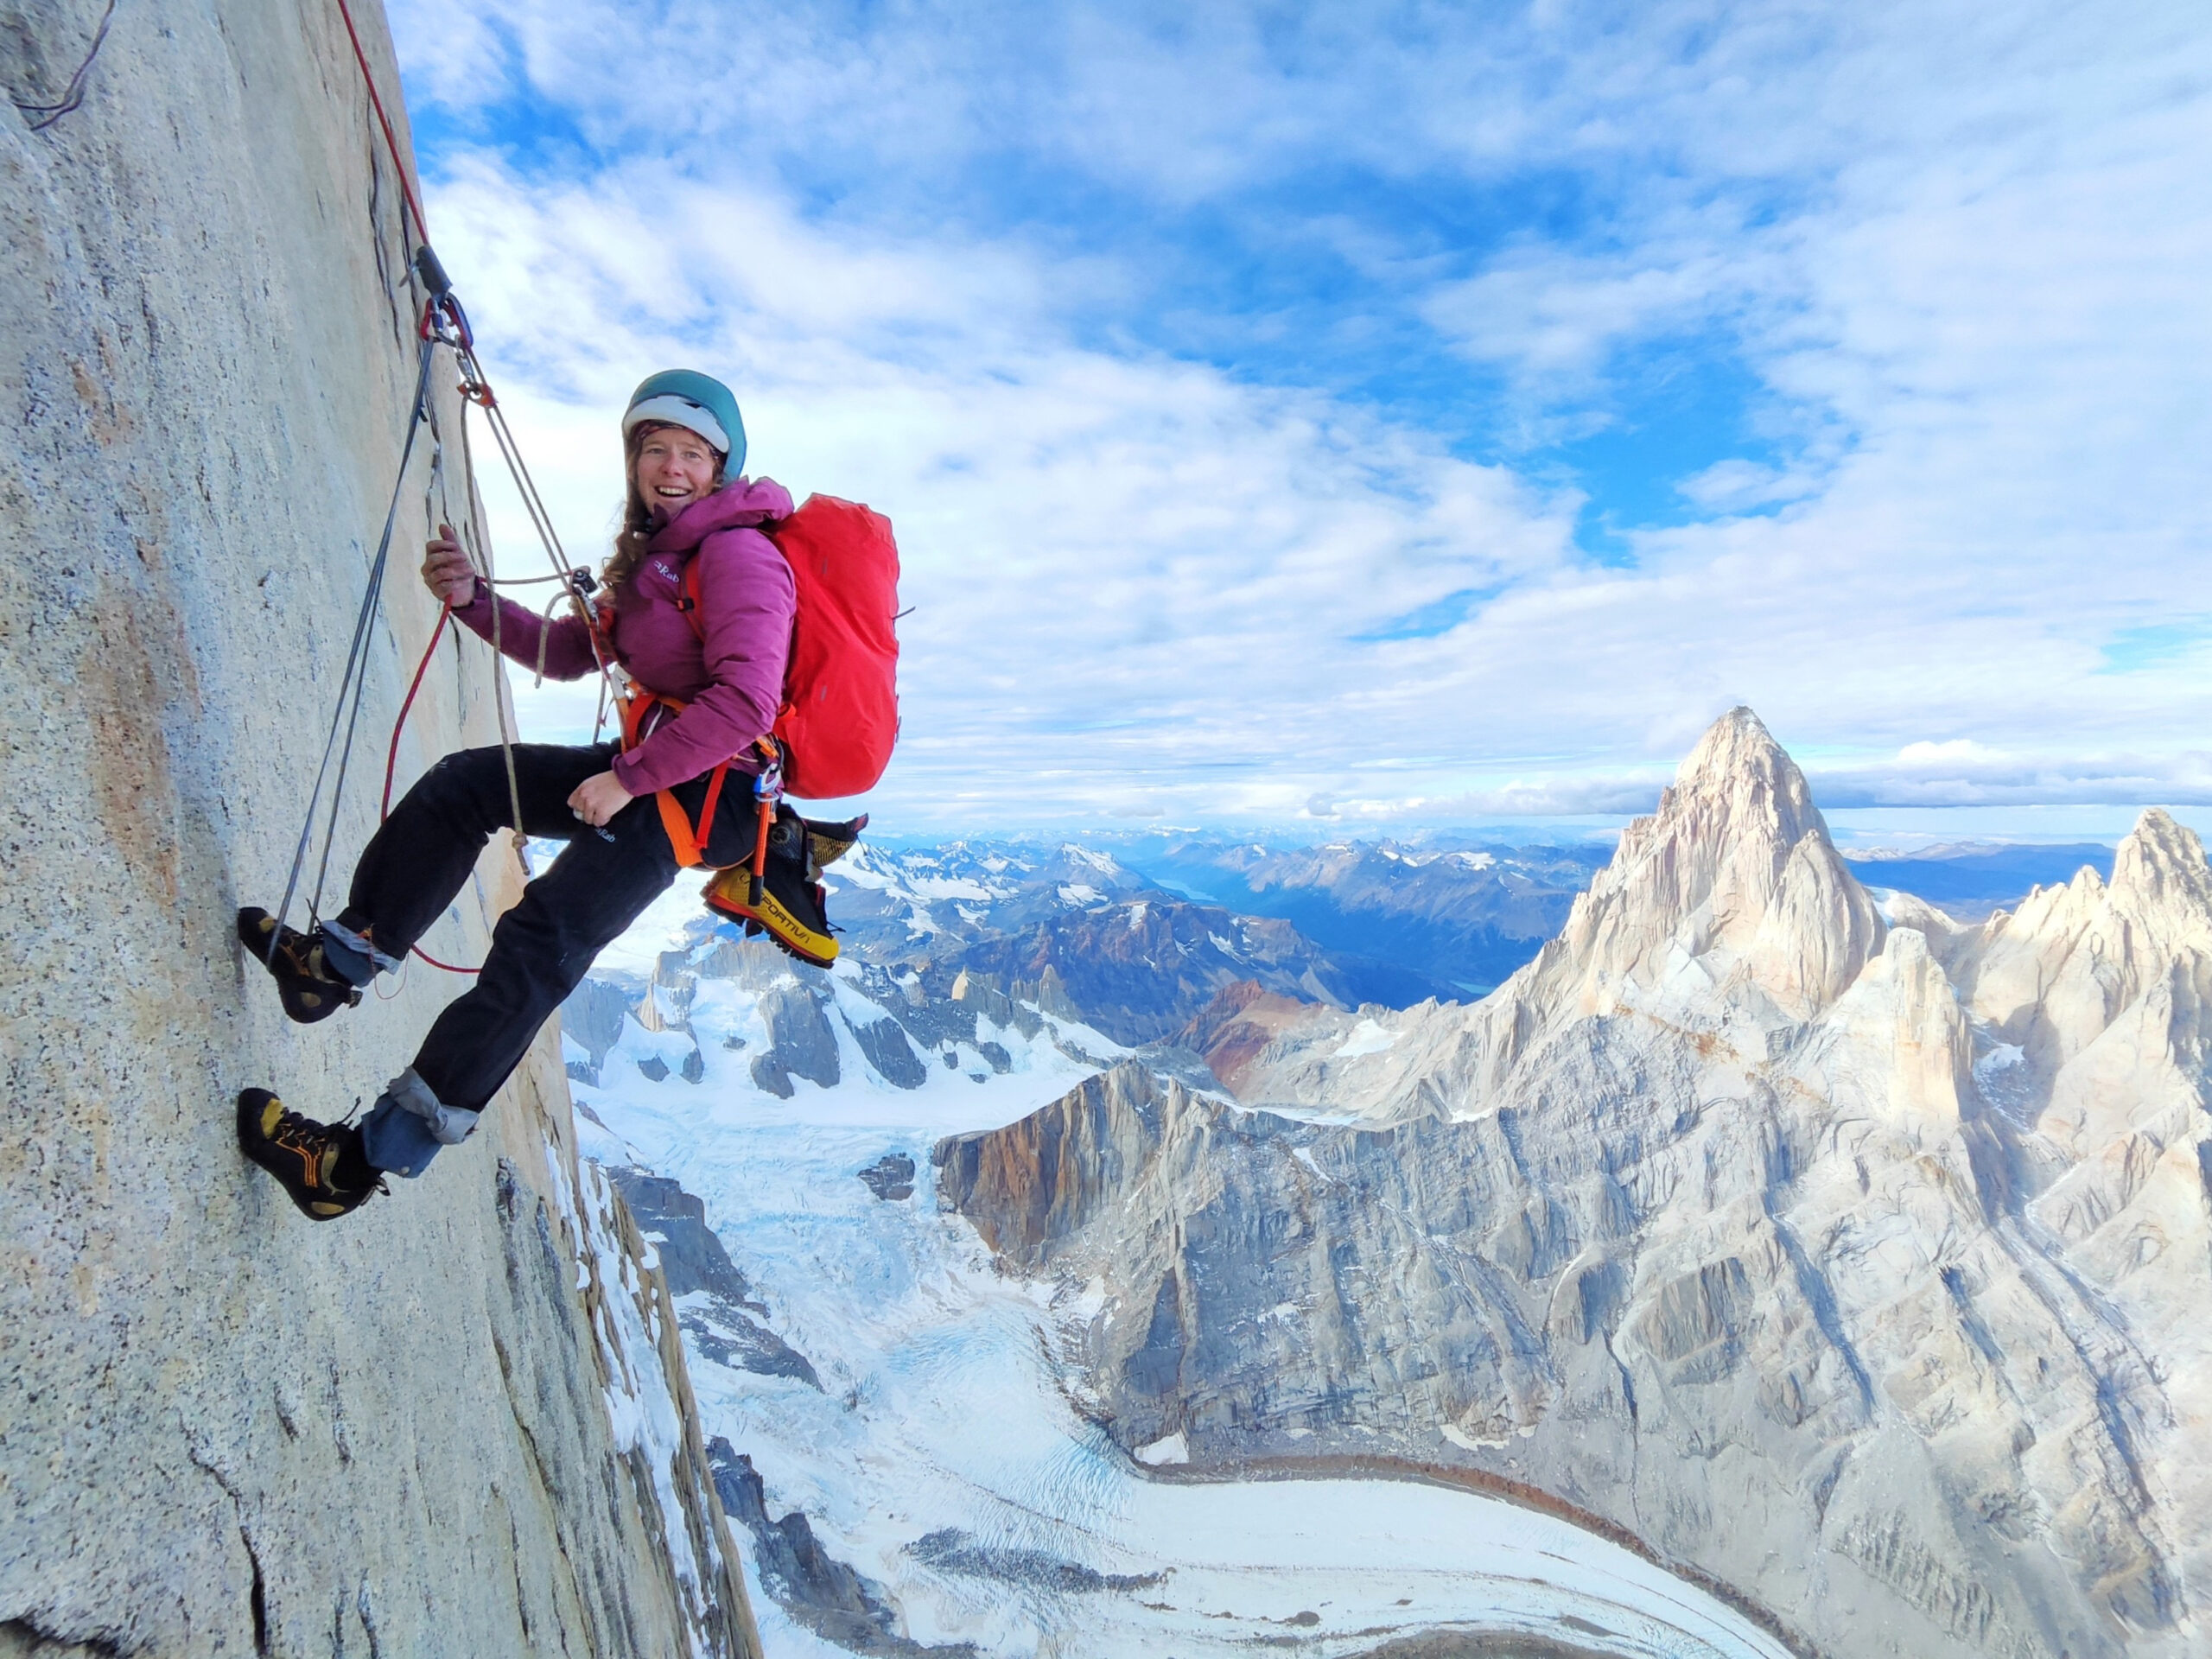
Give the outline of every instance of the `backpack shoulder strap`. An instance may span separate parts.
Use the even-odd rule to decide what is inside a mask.
[[[677,606],[695,635],[704,645],[704,632],[700,613],[702,601],[701,549],[695,549],[685,565]]]
[[[704,644],[704,632],[700,613],[703,601],[702,564],[703,544],[694,550],[685,564],[677,605],[695,634]],[[781,554],[783,550],[773,534],[784,521],[771,519],[754,526]]]

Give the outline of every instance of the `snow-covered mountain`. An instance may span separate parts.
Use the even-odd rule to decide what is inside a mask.
[[[1534,1487],[1599,1516],[1784,1618],[1829,1655],[2177,1655],[2203,1651],[2212,1545],[2212,1471],[2196,1443],[2212,1408],[2212,1351],[2202,1333],[2212,1272],[2205,1007],[2212,985],[2212,876],[2194,835],[2149,812],[2102,880],[2093,870],[1970,928],[1903,895],[1881,910],[1838,857],[1799,772],[1746,709],[1719,722],[1535,959],[1478,1005],[1312,1012],[1248,988],[1199,1024],[1254,1112],[1124,1065],[1019,1124],[949,1139],[936,1150],[943,1198],[975,1223],[1006,1269],[1063,1312],[1058,1370],[1084,1410],[1129,1452],[1215,1471],[1406,1465]]]
[[[1074,1014],[1122,1043],[1155,1042],[1175,1033],[1224,986],[1246,978],[1299,998],[1351,1007],[1372,1001],[1398,1006],[1452,990],[1448,983],[1409,964],[1349,957],[1319,946],[1287,922],[1198,901],[1160,886],[1103,852],[1073,844],[956,843],[914,851],[861,846],[827,873],[831,915],[852,957],[893,974],[914,976],[928,1000],[941,1000],[963,973],[982,973],[1012,994]]]
[[[850,963],[832,974],[802,969],[699,920],[680,924],[662,951],[635,940],[569,1007],[565,1038],[582,1135],[658,1252],[724,1508],[740,1526],[766,1650],[781,1658],[841,1654],[1230,1657],[1262,1648],[1320,1656],[1456,1651],[1781,1659],[1787,1650],[1753,1618],[1671,1575],[1603,1529],[1465,1490],[1346,1478],[1182,1484],[1157,1446],[1136,1460],[1075,1408],[1054,1358],[1074,1309],[1003,1273],[974,1226],[944,1204],[931,1149],[948,1134],[1014,1123],[1138,1055],[1094,1028],[968,975],[938,1000],[913,976]]]
[[[1745,710],[1719,723],[1533,959],[1483,1001],[1394,1007],[1310,1000],[1337,957],[1303,940],[1270,956],[1247,918],[1171,893],[1097,849],[964,845],[860,855],[831,902],[849,942],[836,972],[803,969],[698,918],[619,953],[567,1010],[565,1049],[589,1144],[662,1251],[724,1506],[741,1524],[771,1650],[887,1653],[1397,1652],[1475,1630],[1591,1654],[2185,1655],[2196,1649],[2209,1512],[2188,1438],[2212,1406],[2191,1322],[2212,1258],[2200,1012],[2212,962],[2212,878],[2193,836],[2153,812],[2113,861],[1974,925],[1853,878],[1787,754]],[[1189,919],[1208,911],[1214,957],[1189,951]]]

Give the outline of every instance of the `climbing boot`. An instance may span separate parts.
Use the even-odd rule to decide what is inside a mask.
[[[307,933],[283,925],[259,907],[246,907],[238,912],[237,933],[247,950],[265,966],[276,981],[284,1012],[296,1023],[313,1023],[361,1001],[361,989],[340,975],[328,960],[320,925]]]
[[[747,936],[765,934],[789,955],[816,966],[830,966],[840,953],[827,918],[823,888],[813,879],[809,844],[814,827],[787,808],[781,808],[769,834],[765,873],[757,893],[749,863],[724,868],[708,883],[702,896],[710,912],[741,923]],[[847,826],[820,826],[835,830]]]
[[[279,1098],[266,1089],[249,1088],[238,1097],[238,1135],[244,1155],[275,1177],[302,1213],[315,1220],[329,1220],[348,1214],[377,1193],[388,1192],[378,1170],[365,1160],[359,1132],[349,1124],[325,1125],[284,1109]]]

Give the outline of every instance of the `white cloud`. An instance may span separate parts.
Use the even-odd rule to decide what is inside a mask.
[[[1250,764],[1254,753],[1342,752],[1337,715],[1360,652],[1346,642],[1457,590],[1521,582],[1560,567],[1566,525],[1513,479],[1305,394],[1258,392],[1200,365],[1071,347],[1024,302],[1027,284],[988,256],[963,261],[921,245],[861,261],[775,207],[690,186],[664,192],[658,217],[629,207],[629,179],[537,193],[480,162],[434,194],[432,207],[455,267],[486,273],[469,292],[489,359],[558,518],[606,532],[620,489],[613,417],[637,374],[666,361],[701,363],[741,389],[756,473],[871,501],[893,512],[905,556],[906,739],[900,762],[918,791],[974,783],[1007,792],[1056,777],[1075,806],[1125,791],[1129,772]],[[524,699],[538,719],[578,723],[588,697],[551,691]],[[498,524],[512,565],[522,525],[510,510]]]
[[[1722,261],[1709,253],[1676,264],[1599,262],[1548,248],[1522,250],[1493,261],[1480,275],[1434,289],[1423,309],[1429,320],[1473,359],[1503,365],[1522,377],[1563,378],[1574,385],[1602,365],[1608,352],[1634,338],[1703,321],[1722,300],[1732,280]]]
[[[1716,512],[1738,512],[1801,499],[1818,490],[1821,480],[1805,469],[1776,467],[1735,458],[1715,463],[1678,484],[1677,492],[1696,505]]]
[[[2012,806],[2034,804],[2199,804],[2212,803],[2212,749],[2152,754],[2123,752],[2057,754],[2000,748],[1965,739],[1908,744],[1891,764],[1877,761],[1808,767],[1811,780],[1822,802],[1840,808],[1864,806]]]
[[[487,138],[444,150],[431,215],[564,524],[601,540],[615,496],[612,416],[639,374],[672,360],[722,372],[744,398],[759,469],[890,510],[909,557],[908,736],[885,806],[912,821],[1141,810],[1294,817],[1315,801],[1351,814],[1623,810],[1720,709],[1745,700],[1853,799],[2191,799],[2212,690],[2180,652],[2100,676],[2116,633],[2211,608],[2200,465],[2212,442],[2199,367],[2212,351],[2207,28],[2184,6],[2113,13],[1953,6],[1653,8],[1599,23],[1566,8],[1428,20],[1426,38],[1323,7],[1294,28],[1225,7],[1157,26],[1122,10],[753,9],[486,3],[460,22],[411,0],[393,8],[414,92],[467,109],[525,86],[588,144],[524,166]],[[1692,337],[1764,381],[1793,460],[1724,457],[1677,483],[1702,522],[1632,536],[1636,569],[1593,568],[1567,544],[1573,493],[1458,458],[1414,410],[1349,403],[1135,344],[1128,314],[1156,297],[1147,247],[1071,230],[1055,168],[1086,178],[1103,214],[1243,213],[1249,236],[1327,245],[1440,329],[1450,349],[1503,368],[1543,421],[1601,425],[1611,356],[1658,337]],[[1340,196],[1301,202],[1304,182],[1342,166],[1435,186],[1441,223],[1503,216],[1505,235],[1353,222]],[[977,222],[978,168],[1042,202]],[[1522,201],[1530,177],[1587,200],[1574,215]]]
[[[1968,739],[1956,739],[1942,741],[1921,741],[1908,744],[1898,751],[1897,760],[1899,766],[1914,769],[1932,769],[2005,764],[2007,758],[2003,752]]]

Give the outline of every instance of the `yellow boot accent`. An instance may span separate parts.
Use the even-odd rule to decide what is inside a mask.
[[[703,895],[708,907],[721,915],[759,923],[791,952],[817,965],[828,966],[838,957],[840,946],[830,935],[817,931],[788,912],[765,887],[759,906],[748,903],[751,878],[750,869],[740,864],[723,870],[708,884]]]

